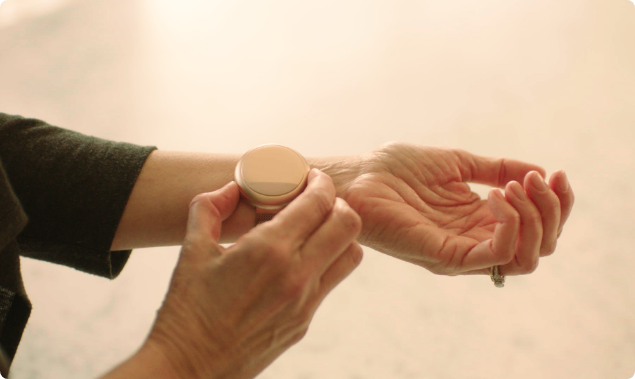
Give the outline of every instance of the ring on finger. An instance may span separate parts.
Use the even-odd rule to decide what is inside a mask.
[[[500,275],[499,272],[499,266],[493,266],[490,270],[490,277],[496,287],[500,288],[504,288],[505,277],[504,275]]]

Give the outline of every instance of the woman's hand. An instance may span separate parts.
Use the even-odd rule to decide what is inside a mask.
[[[324,171],[331,175],[336,183],[338,196],[343,197],[362,218],[363,228],[358,240],[363,245],[426,268],[433,273],[444,275],[489,274],[489,267],[500,265],[500,275],[518,275],[531,273],[537,268],[539,258],[552,254],[574,203],[572,188],[561,189],[562,184],[569,186],[563,171],[553,175],[548,186],[541,190],[532,184],[532,179],[538,178],[544,184],[545,170],[538,166],[510,159],[481,157],[459,149],[436,148],[391,141],[370,153],[338,163],[326,163]],[[490,192],[487,201],[472,192],[467,181],[505,189],[505,197],[499,198],[496,190]],[[514,194],[514,189],[519,189],[520,197]]]
[[[253,378],[281,354],[304,336],[315,311],[325,296],[358,265],[362,257],[362,249],[355,240],[361,229],[361,219],[342,199],[338,198],[331,178],[317,169],[310,172],[307,189],[270,221],[259,225],[240,237],[234,245],[226,249],[218,244],[222,222],[232,214],[240,198],[238,186],[233,181],[218,191],[199,195],[191,202],[185,241],[165,299],[146,343],[154,351],[160,351],[177,374],[195,378]]]

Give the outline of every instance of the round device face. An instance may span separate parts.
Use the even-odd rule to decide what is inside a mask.
[[[254,205],[268,208],[285,205],[303,191],[306,184],[308,174],[310,167],[304,158],[297,152],[287,147],[273,144],[268,144],[254,148],[243,155],[236,168],[235,177],[241,191]]]

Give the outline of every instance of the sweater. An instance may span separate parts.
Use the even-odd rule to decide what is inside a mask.
[[[20,255],[63,265],[91,274],[113,279],[120,274],[132,251],[110,251],[119,222],[138,176],[147,158],[156,147],[105,140],[48,124],[38,119],[0,113],[0,369],[5,378],[14,357],[32,308],[23,283],[20,268]]]

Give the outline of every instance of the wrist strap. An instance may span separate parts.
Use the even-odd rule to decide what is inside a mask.
[[[271,220],[277,213],[277,211],[275,212],[259,208],[256,208],[256,225],[258,225],[261,223]]]

